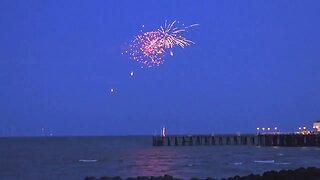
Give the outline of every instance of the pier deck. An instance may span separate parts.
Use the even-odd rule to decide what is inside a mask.
[[[211,145],[244,145],[265,146],[320,146],[320,134],[309,134],[305,135],[301,134],[243,134],[239,135],[235,134],[228,135],[169,135],[164,137],[162,136],[153,136],[153,146],[178,146]]]

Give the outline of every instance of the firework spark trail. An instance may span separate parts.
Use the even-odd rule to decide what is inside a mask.
[[[179,33],[184,32],[187,30],[185,29],[195,26],[199,24],[194,24],[187,27],[185,27],[182,29],[177,28],[173,28],[173,27],[176,22],[177,21],[174,21],[170,24],[168,26],[166,21],[164,27],[161,26],[158,30],[160,33],[162,38],[161,39],[162,43],[165,47],[166,48],[172,48],[176,45],[181,46],[179,47],[183,48],[190,45],[190,43],[194,44],[194,42],[183,37],[178,35]]]
[[[145,66],[149,67],[158,66],[164,63],[164,58],[166,55],[166,49],[169,49],[171,57],[173,53],[172,49],[177,46],[183,48],[192,44],[194,44],[194,42],[183,37],[178,33],[186,32],[186,29],[199,25],[197,24],[189,25],[189,26],[181,28],[174,27],[176,20],[171,23],[167,24],[166,20],[163,28],[161,25],[160,28],[156,30],[147,32],[144,33],[135,37],[129,46],[129,50],[124,53],[129,54],[130,59],[132,59],[143,64]]]

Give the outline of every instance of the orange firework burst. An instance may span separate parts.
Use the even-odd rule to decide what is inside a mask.
[[[144,66],[149,67],[158,66],[164,63],[164,58],[166,55],[166,50],[170,49],[170,55],[173,56],[172,49],[176,46],[183,48],[190,45],[195,43],[183,37],[179,33],[187,31],[185,29],[199,25],[195,24],[185,27],[181,28],[174,27],[176,20],[169,24],[168,25],[166,20],[164,27],[160,26],[160,28],[154,31],[149,31],[135,37],[129,46],[129,50],[124,53],[129,54],[130,59],[132,59],[143,64]]]

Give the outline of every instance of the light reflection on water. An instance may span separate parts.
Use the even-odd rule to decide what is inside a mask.
[[[208,176],[218,178],[239,175],[246,175],[252,173],[261,173],[268,170],[277,170],[320,165],[320,147],[266,147],[244,146],[202,146],[180,147],[155,147],[151,146],[151,137],[75,137],[73,138],[22,138],[0,139],[0,179],[16,180],[17,179],[43,179],[49,177],[56,180],[63,179],[82,179],[86,176],[119,176],[123,177],[142,176],[157,176],[167,174],[186,179],[193,177],[204,178]],[[96,161],[80,161],[78,160],[98,160]]]
[[[129,176],[145,175],[149,176],[169,174],[183,178],[200,177],[204,178],[209,176],[218,178],[238,175],[246,175],[252,173],[261,173],[268,170],[276,170],[292,168],[297,168],[303,166],[317,166],[320,162],[320,161],[314,158],[317,154],[317,148],[303,148],[265,147],[243,146],[214,146],[204,147],[194,146],[192,147],[152,147],[141,150],[131,151],[127,154],[128,159],[127,163],[132,165],[130,169],[126,172]]]

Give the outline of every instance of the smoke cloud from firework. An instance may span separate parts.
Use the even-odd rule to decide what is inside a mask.
[[[176,47],[184,48],[194,43],[193,41],[189,40],[179,34],[188,30],[186,29],[199,25],[195,24],[189,26],[175,27],[176,23],[178,25],[178,21],[174,21],[168,24],[165,20],[165,24],[156,30],[145,32],[134,37],[130,44],[128,48],[124,53],[129,55],[129,58],[142,64],[142,67],[151,67],[158,66],[164,63],[166,56],[173,56],[173,49]]]

